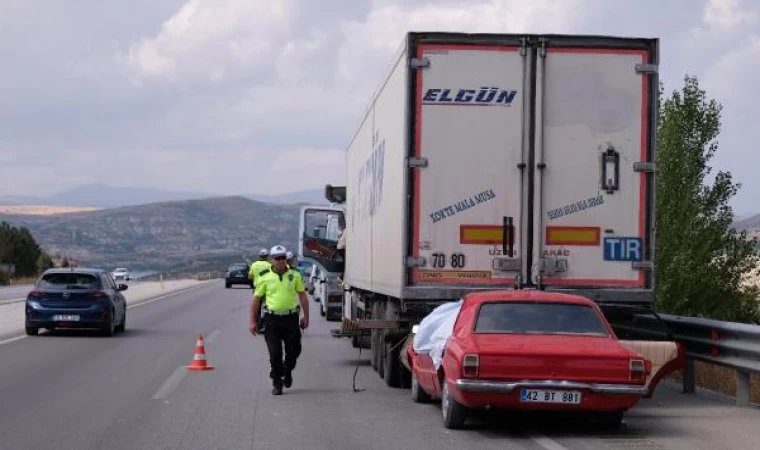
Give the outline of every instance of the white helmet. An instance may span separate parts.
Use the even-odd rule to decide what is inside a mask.
[[[266,249],[264,248],[260,250],[259,255],[261,257],[265,257],[269,255],[269,251]]]
[[[287,252],[286,248],[284,246],[280,245],[276,245],[271,248],[269,253],[271,257],[286,256]]]

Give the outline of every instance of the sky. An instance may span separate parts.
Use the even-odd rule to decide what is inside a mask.
[[[463,1],[361,0],[116,0],[1,0],[0,13],[0,195],[50,195],[76,186],[95,183],[224,194],[275,194],[345,183],[345,149],[371,96],[384,77],[406,31],[602,34],[661,38],[660,75],[668,92],[681,87],[684,74],[696,75],[709,96],[723,104],[723,124],[713,168],[730,171],[742,186],[732,205],[740,215],[760,212],[760,177],[756,176],[760,155],[753,146],[760,141],[760,81],[760,1],[750,0],[467,0]]]

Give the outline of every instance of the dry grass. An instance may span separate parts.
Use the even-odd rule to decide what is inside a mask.
[[[50,215],[65,214],[77,212],[82,212],[95,211],[102,208],[90,207],[73,207],[59,206],[37,205],[0,205],[0,214],[31,215]]]
[[[33,284],[37,281],[37,277],[21,277],[19,278],[15,278],[13,281],[13,285]]]
[[[9,285],[4,285],[0,284],[0,287],[11,287],[20,285],[24,285],[33,284],[37,281],[38,277],[22,277],[18,278],[13,279],[11,284]]]
[[[736,395],[736,383],[735,370],[712,364],[695,361],[695,380],[696,386],[700,387],[726,395],[733,397]],[[751,377],[751,402],[760,403],[760,376],[754,373]],[[683,379],[682,370],[673,374],[670,378],[680,383]]]

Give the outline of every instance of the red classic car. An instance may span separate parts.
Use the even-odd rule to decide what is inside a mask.
[[[683,366],[683,348],[674,342],[619,341],[597,304],[581,296],[525,290],[508,290],[468,294],[463,299],[450,334],[446,340],[441,357],[435,359],[428,353],[417,353],[412,344],[407,347],[408,363],[412,371],[412,399],[418,403],[441,397],[444,426],[448,428],[462,428],[470,408],[496,408],[530,410],[580,410],[600,413],[608,425],[619,425],[625,411],[635,406],[642,397],[648,397],[661,377]]]

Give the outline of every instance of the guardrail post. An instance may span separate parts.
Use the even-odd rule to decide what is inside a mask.
[[[695,373],[694,360],[687,357],[685,363],[683,371],[683,393],[691,394],[695,393]]]
[[[736,382],[736,405],[739,406],[746,407],[750,406],[751,395],[750,392],[751,388],[750,383],[750,372],[739,370],[735,370]]]

